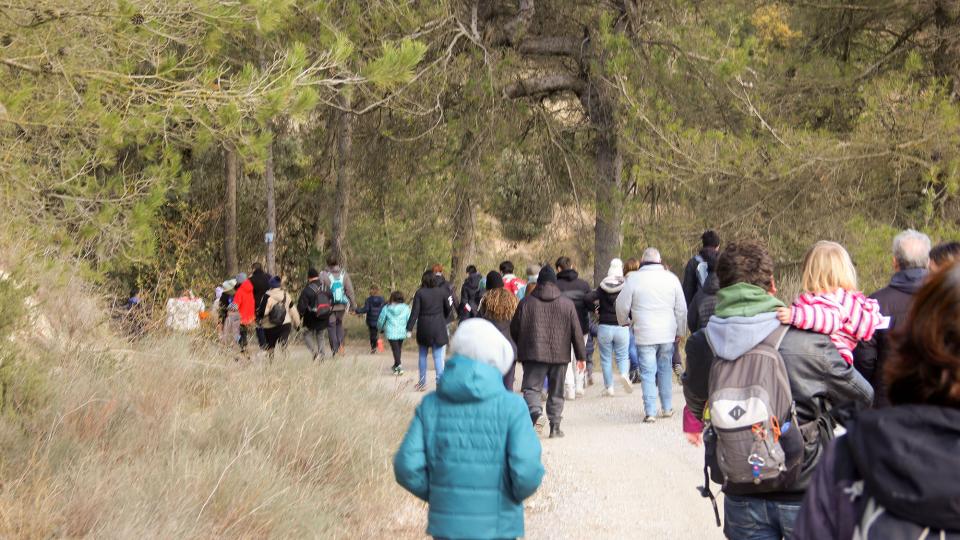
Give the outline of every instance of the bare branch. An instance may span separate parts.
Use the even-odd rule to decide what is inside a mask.
[[[585,82],[576,75],[569,73],[551,73],[518,80],[504,88],[504,95],[509,98],[514,99],[522,97],[536,96],[566,91],[573,92],[579,96],[585,89]]]

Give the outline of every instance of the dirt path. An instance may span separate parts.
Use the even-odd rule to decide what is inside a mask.
[[[626,538],[711,540],[724,538],[716,526],[709,501],[700,497],[696,487],[702,484],[703,449],[692,448],[683,440],[679,414],[670,419],[660,419],[654,424],[642,424],[642,395],[638,384],[633,394],[627,395],[618,387],[616,397],[601,397],[602,379],[599,372],[595,376],[596,385],[588,388],[584,397],[565,405],[563,427],[566,437],[562,439],[542,439],[544,464],[547,472],[542,486],[527,503],[526,522],[527,539],[622,539]],[[399,380],[384,374],[384,382],[417,403],[422,395],[411,390],[416,378],[415,355],[405,354],[406,375]],[[424,530],[425,509],[417,504],[417,516],[405,515],[403,521],[416,530]],[[682,387],[674,385],[674,405],[678,413],[683,407]],[[388,371],[389,363],[383,354],[376,357]],[[434,390],[432,371],[428,377],[428,391]]]

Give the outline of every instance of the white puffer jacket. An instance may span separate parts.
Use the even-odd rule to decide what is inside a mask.
[[[631,321],[637,345],[652,345],[670,343],[686,332],[686,315],[687,309],[681,284],[678,278],[660,264],[649,264],[628,275],[616,303],[617,318],[621,325],[628,325]]]

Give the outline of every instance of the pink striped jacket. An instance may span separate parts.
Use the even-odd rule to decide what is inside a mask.
[[[833,293],[805,293],[799,296],[791,307],[791,325],[797,328],[828,335],[846,362],[853,365],[853,350],[859,341],[865,341],[872,338],[882,319],[877,301],[865,297],[861,292],[839,289]]]

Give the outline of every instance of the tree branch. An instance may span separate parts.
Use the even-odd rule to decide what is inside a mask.
[[[569,56],[578,60],[581,58],[586,47],[586,40],[577,37],[569,36],[552,36],[550,37],[537,37],[525,39],[520,42],[517,48],[519,53],[523,54],[553,56]]]
[[[550,73],[518,80],[504,88],[504,95],[511,99],[549,94],[566,91],[571,91],[579,96],[585,89],[584,81],[572,73]]]

